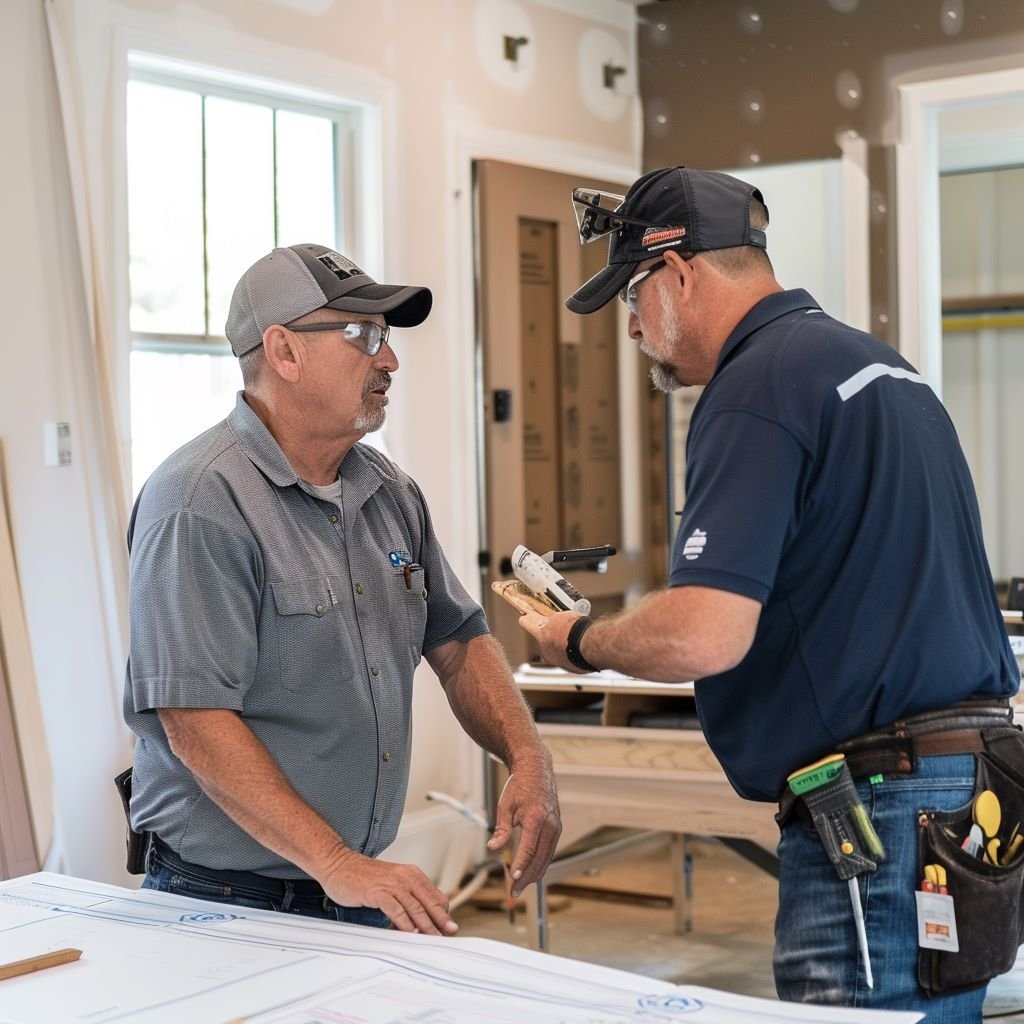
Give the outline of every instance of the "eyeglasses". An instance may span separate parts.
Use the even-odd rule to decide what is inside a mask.
[[[341,330],[345,340],[359,349],[369,356],[376,356],[382,347],[389,339],[390,327],[371,321],[354,321],[350,322],[313,323],[285,325],[290,331],[311,333]]]
[[[572,190],[572,200],[577,221],[580,241],[583,244],[595,241],[621,228],[626,224],[648,228],[669,226],[627,215],[621,211],[626,201],[624,196],[587,187],[577,187]]]
[[[668,265],[663,259],[630,278],[628,282],[618,293],[619,299],[624,303],[631,314],[637,316],[637,290],[640,284],[659,270]]]

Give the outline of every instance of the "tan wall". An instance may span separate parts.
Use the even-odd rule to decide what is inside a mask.
[[[918,0],[674,0],[641,7],[638,37],[641,93],[644,103],[644,164],[646,168],[682,163],[700,167],[738,168],[838,156],[837,135],[851,129],[868,141],[871,193],[872,331],[895,344],[896,306],[895,185],[893,147],[897,134],[896,84],[1020,66],[1024,49],[1024,5],[1004,0],[971,0],[965,3]],[[800,225],[773,225],[777,230],[800,231]]]

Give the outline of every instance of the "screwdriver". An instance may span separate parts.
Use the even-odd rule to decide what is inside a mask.
[[[857,876],[851,876],[848,881],[849,888],[859,946],[865,967],[866,984],[869,989],[873,989],[873,978],[866,930],[857,882]]]
[[[873,989],[873,978],[866,929],[857,881],[856,846],[847,825],[852,826],[855,836],[874,860],[884,859],[884,850],[854,787],[843,754],[833,754],[788,775],[788,785],[794,794],[806,799],[813,793],[814,808],[808,805],[819,833],[828,830],[837,841],[832,849],[826,848],[841,878],[847,878],[859,948],[865,967],[865,978],[869,989]],[[822,806],[820,797],[829,803],[828,809]]]

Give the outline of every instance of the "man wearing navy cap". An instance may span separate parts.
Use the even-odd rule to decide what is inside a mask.
[[[729,175],[677,167],[654,170],[636,181],[623,199],[581,187],[573,195],[583,242],[609,236],[608,265],[565,301],[570,310],[588,315],[618,296],[629,309],[629,334],[653,361],[652,380],[660,390],[705,385],[693,412],[686,448],[686,494],[666,588],[619,615],[593,620],[570,613],[521,618],[548,661],[578,672],[609,668],[649,680],[694,681],[702,728],[738,794],[748,799],[785,802],[780,821],[780,900],[774,970],[783,1000],[926,1011],[942,1022],[979,1021],[985,981],[960,994],[935,994],[934,979],[923,969],[931,950],[919,951],[915,893],[922,881],[917,856],[918,813],[970,807],[982,730],[1007,731],[1009,698],[1020,684],[985,555],[974,488],[952,424],[930,386],[891,347],[830,317],[803,290],[782,290],[766,253],[767,208],[758,189]],[[859,941],[846,878],[788,800],[787,776],[833,753],[842,753],[887,856],[865,861],[852,889],[866,920],[865,941]]]
[[[480,609],[455,577],[434,534],[429,511],[416,482],[360,439],[383,424],[396,359],[390,329],[420,325],[431,309],[427,288],[377,284],[347,257],[319,245],[276,248],[244,273],[233,295],[225,332],[242,367],[244,386],[229,417],[169,457],[148,480],[133,512],[131,529],[130,654],[124,700],[125,719],[138,736],[132,775],[131,819],[135,831],[150,834],[144,886],[190,896],[347,922],[438,934],[455,933],[446,898],[417,867],[374,859],[396,838],[409,776],[413,674],[422,654],[436,673],[455,715],[472,738],[502,759],[511,774],[498,804],[491,850],[507,845],[516,826],[522,831],[511,869],[516,894],[544,873],[561,831],[550,759]]]

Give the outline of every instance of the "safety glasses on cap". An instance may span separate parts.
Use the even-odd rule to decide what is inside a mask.
[[[371,321],[352,321],[350,322],[333,322],[284,325],[291,331],[310,333],[341,330],[345,340],[359,349],[369,356],[376,356],[389,337],[390,327]]]
[[[657,222],[653,222],[626,215],[620,212],[625,196],[584,187],[575,187],[572,192],[572,200],[577,222],[581,244],[592,242],[617,230],[624,224],[629,224],[648,228],[665,226]]]

